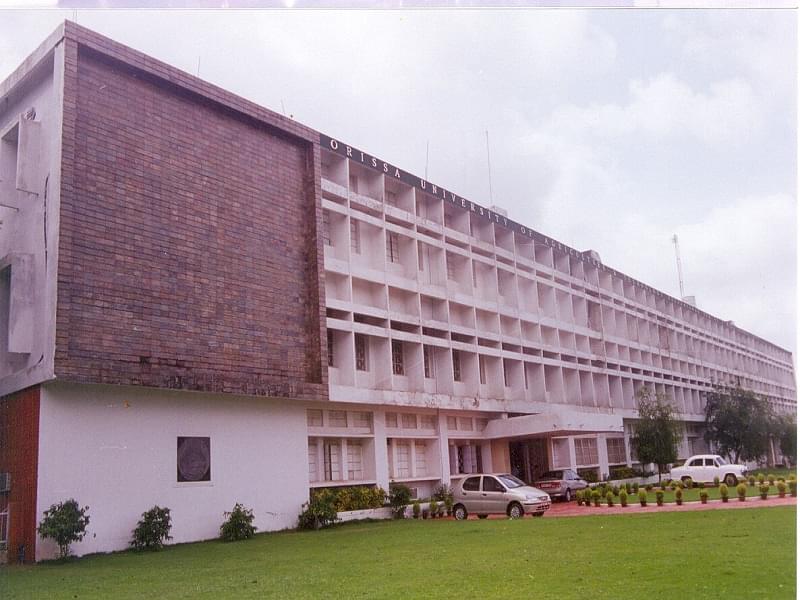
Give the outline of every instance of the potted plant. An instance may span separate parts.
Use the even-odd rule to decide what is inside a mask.
[[[452,514],[453,502],[453,500],[452,495],[447,495],[444,500],[445,512],[448,517]]]
[[[766,483],[762,483],[759,488],[761,500],[767,500],[769,489],[770,488],[769,484]]]
[[[739,483],[736,488],[739,501],[745,502],[746,498],[747,490],[747,486],[743,483]]]
[[[787,486],[785,482],[783,481],[778,481],[777,486],[778,491],[779,495],[780,498],[784,498],[786,494],[786,490]]]
[[[723,503],[727,503],[728,501],[728,486],[724,483],[719,486],[719,492]]]
[[[675,492],[675,500],[677,505],[682,505],[683,499],[683,490],[679,487],[678,487]]]
[[[767,475],[767,479],[769,483],[770,486],[773,486],[775,484],[776,476],[773,474],[771,473]]]
[[[425,520],[430,516],[429,509],[427,508],[423,508],[422,511],[422,519]]]
[[[594,489],[591,494],[592,499],[595,507],[599,507],[600,506],[601,496],[600,491],[596,489]]]
[[[663,506],[664,492],[663,490],[657,490],[656,493],[656,501],[658,506]]]
[[[748,483],[750,487],[754,487],[756,479],[754,475],[753,476],[752,474],[748,476]]]
[[[581,506],[583,503],[583,490],[577,490],[575,494],[575,498],[578,506]]]
[[[797,497],[797,483],[796,479],[791,478],[788,483],[790,491],[790,495],[793,497]]]
[[[762,473],[758,473],[757,475],[757,479],[759,486],[765,482],[765,475]]]
[[[610,508],[614,506],[614,495],[612,491],[608,491],[606,494],[606,498],[607,504]]]
[[[429,509],[431,518],[436,519],[439,513],[439,505],[437,501],[432,499],[429,505]]]
[[[643,489],[640,489],[638,493],[639,502],[642,507],[646,507],[647,505],[647,491]]]
[[[421,507],[419,501],[414,501],[413,505],[412,506],[412,514],[414,519],[419,519],[420,517],[421,511]]]
[[[622,489],[621,488],[619,497],[620,499],[620,503],[622,507],[627,507],[628,503],[628,493],[626,489]]]
[[[713,479],[714,486],[717,487],[720,485],[720,480],[718,476],[715,476]]]
[[[699,496],[702,504],[707,504],[708,498],[708,493],[705,489],[701,489]]]

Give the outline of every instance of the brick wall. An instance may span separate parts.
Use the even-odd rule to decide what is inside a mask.
[[[19,545],[25,545],[25,562],[34,560],[35,556],[37,516],[36,512],[37,490],[40,392],[37,386],[0,398],[0,472],[11,472],[11,491],[7,494],[0,493],[0,509],[9,508],[10,523],[7,556],[10,563],[17,562]]]
[[[289,397],[327,398],[324,347],[324,294],[321,242],[315,232],[321,222],[319,148],[301,128],[207,84],[95,34],[69,24],[67,31],[56,347],[55,370],[58,378],[79,382],[123,384]]]

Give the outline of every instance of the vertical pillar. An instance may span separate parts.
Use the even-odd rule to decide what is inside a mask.
[[[601,480],[604,475],[609,475],[608,455],[607,451],[606,434],[601,434],[596,437],[600,474]]]
[[[443,485],[449,486],[451,479],[449,441],[447,429],[447,422],[446,415],[438,414],[438,453],[440,465],[441,481]]]
[[[385,412],[376,410],[373,414],[374,452],[375,464],[375,478],[378,486],[388,491],[390,482],[388,463],[387,440],[385,422]]]

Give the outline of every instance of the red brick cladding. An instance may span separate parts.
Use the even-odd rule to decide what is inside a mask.
[[[65,103],[55,371],[58,378],[78,382],[124,384],[276,396],[327,398],[323,333],[322,251],[316,232],[321,219],[318,145],[268,123],[119,59],[142,60],[142,55],[108,42],[117,59],[68,38],[66,42]],[[95,35],[97,45],[107,41]]]
[[[0,472],[9,472],[11,476],[11,493],[0,495],[0,510],[8,505],[10,520],[9,526],[8,555],[9,562],[16,562],[18,549],[21,544],[25,545],[25,561],[34,561],[35,555],[37,516],[36,512],[37,490],[40,389],[36,386],[0,398]]]

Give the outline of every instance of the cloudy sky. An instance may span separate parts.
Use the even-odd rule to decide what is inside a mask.
[[[672,234],[679,235],[686,292],[697,297],[698,307],[794,351],[796,344],[797,13],[787,10],[619,10],[231,11],[4,11],[0,12],[0,79],[4,78],[65,17],[190,72],[223,87],[420,175],[425,172],[427,144],[429,180],[477,202],[490,205],[485,131],[489,132],[494,203],[506,208],[512,218],[576,248],[597,250],[604,262],[676,297],[679,293]]]

